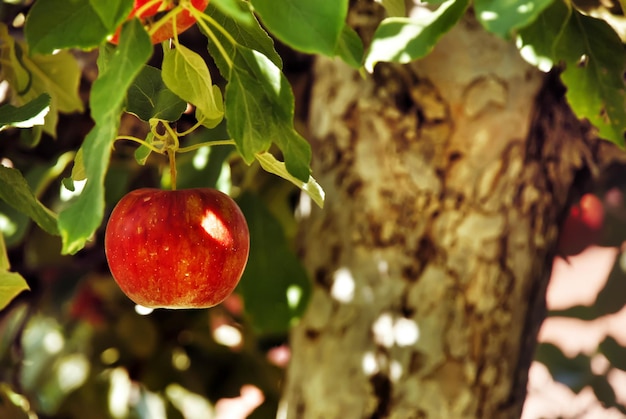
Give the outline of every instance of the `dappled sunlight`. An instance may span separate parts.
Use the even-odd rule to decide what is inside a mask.
[[[395,318],[389,313],[382,313],[375,321],[372,326],[372,330],[375,342],[380,345],[389,348],[395,345],[402,347],[412,346],[418,342],[420,334],[418,325],[414,320],[404,317],[399,317]]]
[[[349,303],[354,299],[355,291],[355,281],[352,274],[348,268],[340,268],[333,274],[333,281],[330,292],[331,296],[336,300],[343,303]]]
[[[184,371],[188,370],[191,365],[191,360],[188,355],[184,348],[180,347],[177,347],[172,350],[172,364],[176,370],[180,371]]]
[[[303,291],[301,287],[296,285],[290,285],[287,289],[286,294],[288,306],[292,309],[296,309],[301,303],[303,295]]]
[[[78,353],[64,356],[59,361],[57,368],[57,380],[60,390],[65,393],[68,393],[83,385],[88,378],[90,367],[89,359],[83,354]]]
[[[109,371],[110,386],[108,396],[108,405],[111,416],[115,418],[124,418],[128,415],[129,409],[129,401],[131,393],[132,383],[126,369],[121,367],[117,367]]]
[[[201,396],[188,390],[175,382],[166,386],[165,393],[167,397],[172,403],[183,415],[185,419],[203,419],[214,418],[213,408],[208,400]]]
[[[46,351],[50,354],[55,354],[60,352],[65,344],[65,340],[62,334],[57,330],[50,330],[44,334],[43,342],[43,346]]]
[[[233,326],[227,324],[223,324],[213,329],[213,337],[216,342],[222,345],[229,347],[239,347],[243,341],[243,337],[241,333],[238,329]]]

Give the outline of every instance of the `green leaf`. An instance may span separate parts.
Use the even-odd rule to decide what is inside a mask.
[[[330,56],[335,56],[336,45],[343,29],[348,9],[348,0],[318,0],[314,1],[298,0],[285,0],[278,5],[275,0],[251,0],[252,5],[269,31],[284,43],[297,50],[308,53],[318,53]]]
[[[110,30],[116,29],[129,15],[134,5],[134,1],[128,0],[108,0],[105,2],[101,0],[89,0],[90,5],[98,16],[103,25]]]
[[[45,115],[49,112],[50,106],[50,96],[46,94],[41,94],[40,96],[21,107],[15,107],[11,105],[0,106],[0,130],[6,126],[10,126],[22,128],[27,128],[36,125],[43,125]]]
[[[257,153],[267,151],[272,141],[277,144],[284,154],[286,167],[292,175],[303,181],[307,181],[310,175],[311,150],[307,141],[296,132],[293,126],[294,99],[289,82],[281,71],[266,57],[260,53],[246,48],[239,48],[235,60],[235,64],[226,91],[226,114],[228,129],[244,159],[249,163],[254,159]]]
[[[464,14],[468,6],[468,0],[449,0],[444,3],[435,11],[419,17],[407,18],[387,18],[383,20],[375,32],[370,48],[365,60],[365,69],[371,73],[375,64],[380,61],[403,63],[409,62],[427,55],[433,48],[441,36],[452,28]]]
[[[10,263],[3,234],[0,233],[0,271],[4,270],[6,271],[10,269]]]
[[[362,41],[357,32],[345,24],[337,44],[335,55],[339,56],[345,62],[353,68],[358,69],[361,67],[364,54],[364,49]]]
[[[257,196],[247,193],[237,200],[248,222],[250,233],[250,253],[246,269],[237,290],[243,295],[245,309],[255,327],[265,333],[285,333],[303,313],[309,298],[311,287],[306,272],[288,245],[282,227]]]
[[[51,234],[59,234],[57,227],[57,218],[55,214],[41,203],[34,195],[29,185],[20,172],[16,169],[10,168],[0,165],[0,198],[14,208],[32,218],[42,229]]]
[[[4,234],[0,233],[0,310],[4,309],[14,298],[22,292],[30,289],[25,279],[18,273],[9,272],[10,266],[9,260],[3,235]]]
[[[621,40],[612,28],[602,20],[587,16],[561,2],[556,2],[542,12],[533,24],[521,30],[518,42],[521,55],[529,62],[544,71],[550,70],[554,64],[559,63],[565,67],[559,76],[567,88],[566,97],[574,113],[580,118],[587,118],[598,130],[599,136],[620,145],[624,145],[624,136],[626,129],[626,98],[624,82],[622,77],[626,63]]]
[[[9,33],[8,28],[4,23],[0,22],[0,43],[3,47],[0,50],[0,58],[2,61],[0,68],[0,73],[3,79],[7,80],[17,95],[21,95],[29,89],[32,82],[32,76],[23,63],[24,49]]]
[[[240,0],[212,0],[209,5],[209,7],[216,7],[223,14],[228,16],[243,26],[249,26],[256,25],[257,23],[256,19],[252,13],[248,2]]]
[[[9,272],[5,270],[0,270],[0,310],[4,309],[14,298],[22,292],[30,289],[26,281],[19,273]]]
[[[567,88],[566,97],[574,113],[580,118],[587,118],[598,130],[601,137],[623,146],[626,127],[626,94],[623,77],[625,65],[625,58],[622,42],[616,33],[605,21],[584,15],[574,10],[555,48],[556,57],[565,61],[566,67],[560,76]]]
[[[179,97],[196,106],[205,119],[202,124],[210,128],[214,127],[222,120],[224,113],[222,106],[222,99],[214,89],[208,67],[200,55],[182,45],[178,45],[175,49],[165,48],[162,69],[162,75],[165,85]]]
[[[43,94],[47,94],[51,97],[50,110],[45,118],[44,131],[54,137],[59,112],[83,111],[83,104],[78,92],[81,70],[74,56],[68,51],[60,51],[53,55],[47,55],[29,54],[26,45],[15,41],[9,34],[5,25],[0,24],[0,43],[4,44],[0,51],[0,58],[4,64],[0,68],[3,77],[7,80],[14,90],[13,105],[23,105],[38,98]]]
[[[316,204],[323,209],[325,194],[321,187],[311,175],[306,183],[292,176],[287,170],[284,163],[277,160],[272,154],[266,152],[257,154],[256,157],[263,169],[270,173],[275,174],[289,181],[307,193]]]
[[[382,0],[382,4],[386,11],[389,17],[402,17],[406,16],[406,9],[404,0]]]
[[[145,121],[155,118],[167,121],[177,121],[186,109],[187,103],[181,99],[166,87],[162,79],[160,70],[151,66],[145,66],[133,82],[128,90],[126,104],[126,111],[135,115],[139,118]]]
[[[474,4],[475,14],[485,29],[503,38],[509,38],[512,33],[517,29],[525,27],[534,21],[542,12],[545,9],[553,3],[553,0],[476,0]],[[553,25],[559,22],[552,22]]]
[[[228,38],[220,31],[209,34],[213,41],[208,44],[209,50],[223,76],[229,80],[225,92],[225,112],[228,132],[235,142],[239,152],[248,164],[255,160],[255,154],[267,151],[273,142],[278,145],[285,157],[286,167],[290,174],[304,182],[309,181],[311,150],[307,141],[295,131],[293,124],[294,112],[294,99],[290,84],[280,69],[282,63],[275,51],[271,41],[259,26],[251,30],[242,26],[210,5],[208,11],[218,24],[233,35]]]
[[[533,23],[523,28],[519,31],[518,44],[521,56],[528,62],[544,72],[550,71],[554,67],[556,57],[554,49],[556,42],[561,36],[571,14],[571,10],[563,1],[555,1],[541,13]]]
[[[138,20],[133,20],[124,25],[120,38],[119,46],[111,57],[109,63],[92,86],[90,101],[92,116],[96,124],[84,140],[82,147],[84,169],[87,179],[84,189],[72,204],[60,213],[58,223],[63,241],[63,254],[74,253],[83,247],[86,241],[100,225],[104,212],[104,180],[110,157],[112,143],[116,136],[119,125],[119,118],[127,90],[152,54],[152,46],[149,36]]]
[[[132,8],[133,2],[129,0],[107,0],[106,5],[103,1],[87,0],[46,0],[35,2],[28,14],[24,29],[27,42],[33,53],[49,54],[58,49],[76,48],[87,49],[93,48],[103,42],[128,16]]]
[[[135,151],[134,155],[135,159],[139,165],[145,165],[146,162],[152,151],[150,148],[142,144]],[[149,132],[146,137],[145,140],[148,144],[152,144],[155,135],[151,132]]]
[[[272,39],[262,27],[249,8],[248,2],[237,0],[242,6],[250,20],[251,24],[244,24],[239,20],[228,14],[224,13],[220,7],[216,7],[215,2],[210,2],[208,7],[205,12],[211,16],[229,35],[230,39],[223,37],[223,34],[218,34],[218,40],[230,58],[236,54],[236,45],[259,51],[273,62],[278,68],[282,69],[282,60],[274,48],[274,43]],[[222,74],[227,78],[231,68],[221,55],[221,54],[217,53],[213,56]],[[209,33],[203,27],[204,33]],[[210,49],[211,52],[218,49]]]

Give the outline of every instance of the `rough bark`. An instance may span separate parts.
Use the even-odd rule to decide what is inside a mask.
[[[519,418],[535,339],[560,218],[564,212],[575,175],[589,166],[598,144],[586,138],[587,130],[572,116],[545,76],[524,63],[513,45],[488,35],[469,17],[441,40],[433,52],[424,59],[407,66],[378,65],[374,77],[363,78],[340,62],[321,58],[315,65],[309,126],[314,152],[314,172],[327,193],[326,207],[304,215],[302,231],[304,261],[314,280],[314,291],[307,313],[291,335],[292,355],[280,416],[291,418],[443,418]]]

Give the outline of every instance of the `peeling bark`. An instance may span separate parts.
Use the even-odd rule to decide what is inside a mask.
[[[309,127],[314,150],[314,172],[327,194],[325,210],[315,210],[302,222],[303,257],[315,284],[308,312],[290,336],[293,352],[280,416],[291,418],[445,418],[519,418],[526,388],[526,382],[558,230],[576,174],[583,170],[594,170],[593,162],[600,149],[614,150],[591,139],[587,129],[572,116],[550,78],[523,62],[514,46],[487,34],[469,17],[446,35],[428,57],[408,66],[377,65],[374,77],[364,78],[340,62],[321,58],[315,64]]]

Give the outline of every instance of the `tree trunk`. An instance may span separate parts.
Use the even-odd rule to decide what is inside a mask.
[[[280,418],[443,418],[516,418],[520,416],[537,329],[541,321],[544,296],[559,225],[576,172],[587,166],[598,142],[583,138],[587,132],[572,115],[546,77],[522,61],[514,45],[487,34],[470,16],[445,36],[427,58],[406,66],[378,65],[373,77],[364,78],[340,62],[321,58],[315,64],[310,109],[310,137],[314,147],[314,173],[327,192],[326,208],[303,214],[302,238],[304,259],[315,283],[309,310],[291,335],[292,355]]]

